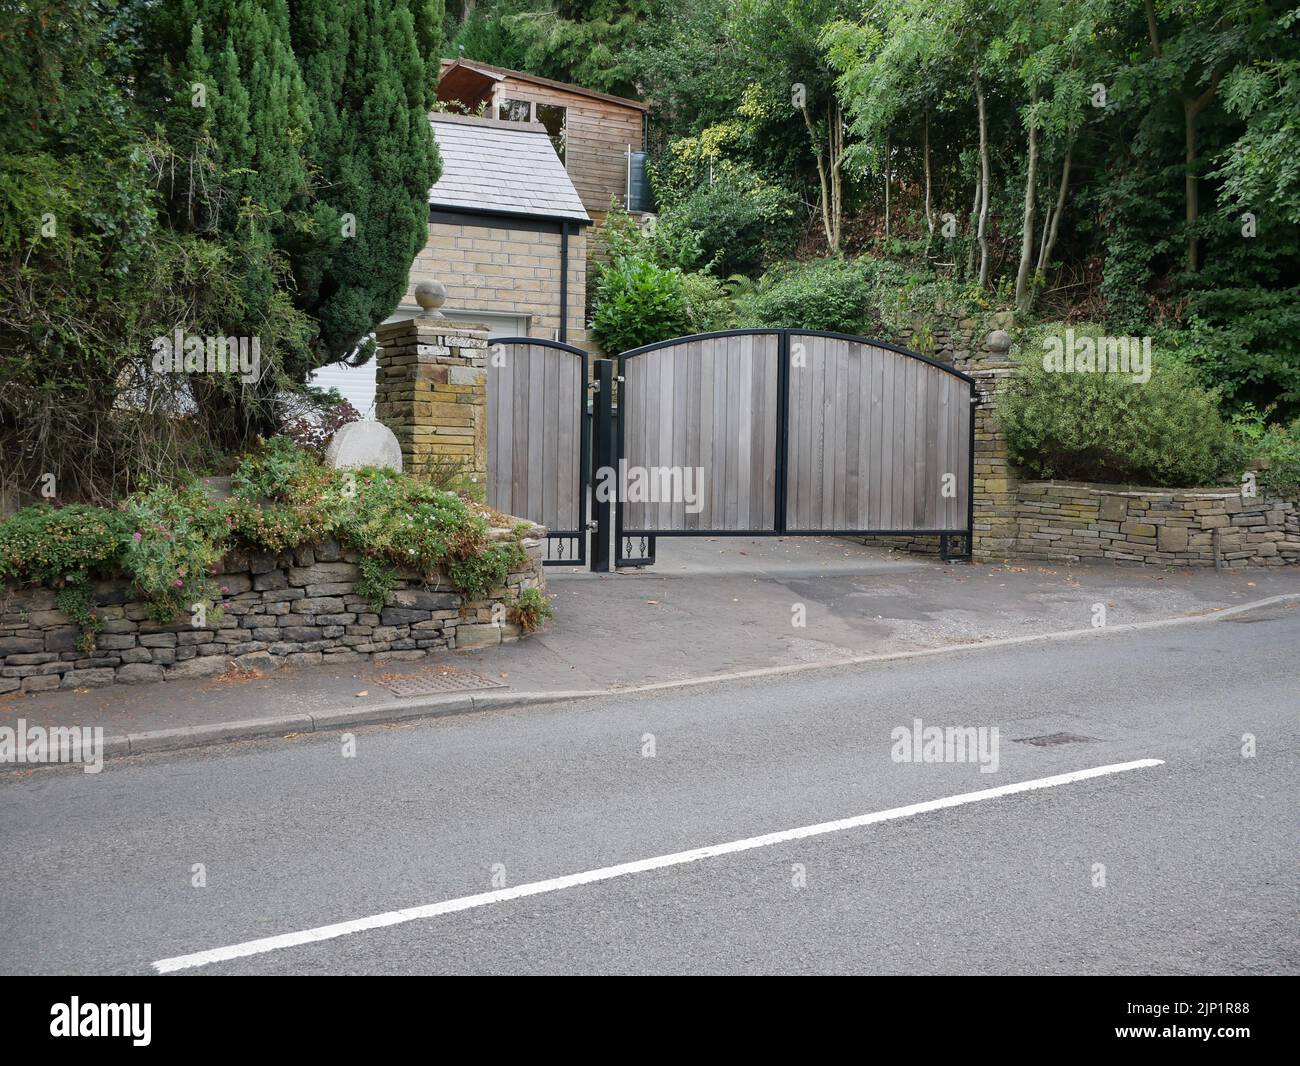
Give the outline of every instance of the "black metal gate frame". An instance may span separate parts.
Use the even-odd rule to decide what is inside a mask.
[[[563,342],[529,337],[492,338],[488,342],[488,356],[490,360],[493,345],[525,345],[557,349],[580,358],[581,372],[578,426],[580,437],[580,457],[578,467],[578,529],[558,530],[548,528],[546,555],[542,565],[551,566],[563,565],[585,567],[587,563],[587,534],[591,524],[588,519],[588,492],[591,474],[591,453],[587,423],[587,397],[591,389],[590,358],[585,350]],[[565,546],[569,542],[573,543],[572,555],[565,556]]]
[[[660,536],[939,536],[943,560],[971,559],[973,530],[976,407],[980,401],[975,379],[939,361],[897,345],[875,339],[833,332],[785,328],[754,328],[711,332],[670,339],[623,352],[617,358],[620,409],[627,411],[626,361],[656,350],[689,342],[736,336],[778,336],[777,433],[777,453],[775,457],[775,506],[773,528],[746,530],[658,530],[628,529],[624,523],[624,500],[614,503],[615,567],[651,566],[655,560],[655,540]],[[790,340],[792,336],[845,340],[871,345],[931,365],[966,382],[970,388],[969,451],[967,478],[967,519],[964,529],[844,529],[790,530],[786,529],[788,480],[786,468],[789,440]],[[618,468],[618,460],[625,457],[625,420],[619,417],[616,431],[603,449],[598,434],[595,464]],[[606,540],[607,505],[597,506],[597,539]],[[597,427],[601,406],[612,406],[612,389],[597,391]],[[609,563],[598,550],[593,559],[593,569],[609,569]],[[632,539],[642,540],[642,556],[630,555]],[[952,551],[952,539],[959,536],[964,542],[962,552]]]

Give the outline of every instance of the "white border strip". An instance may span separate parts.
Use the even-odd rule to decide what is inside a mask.
[[[701,860],[838,832],[996,798],[1162,765],[1164,760],[1148,759],[1109,765],[1011,784],[833,821],[796,828],[519,885],[512,887],[271,937],[263,938],[152,962],[155,971],[164,974],[336,938],[368,930],[383,928],[504,902],[684,864]]]

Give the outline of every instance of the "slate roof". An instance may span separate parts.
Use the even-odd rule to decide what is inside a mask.
[[[435,112],[430,118],[443,161],[443,174],[428,193],[430,206],[445,210],[469,210],[591,222],[580,199],[542,124],[537,123],[511,122]]]

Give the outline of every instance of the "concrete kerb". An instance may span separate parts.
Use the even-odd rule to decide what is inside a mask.
[[[847,657],[607,689],[465,694],[416,701],[392,701],[360,708],[344,708],[272,718],[213,723],[207,725],[105,737],[104,758],[175,751],[245,740],[340,730],[349,727],[395,723],[413,719],[442,717],[479,711],[515,709],[543,704],[671,690],[853,666],[959,654],[1036,643],[1123,634],[1152,629],[1220,621],[1277,604],[1300,601],[1300,592],[1286,593],[1239,605],[1174,618],[995,639],[979,643]],[[15,764],[2,763],[0,772],[21,768]]]

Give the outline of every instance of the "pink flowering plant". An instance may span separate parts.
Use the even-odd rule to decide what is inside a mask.
[[[121,566],[132,578],[135,587],[149,603],[151,615],[158,621],[169,622],[181,613],[190,611],[194,603],[203,603],[219,612],[220,593],[211,575],[224,553],[229,527],[224,506],[212,500],[199,488],[174,489],[162,485],[131,497],[121,507],[128,531],[121,541]]]

